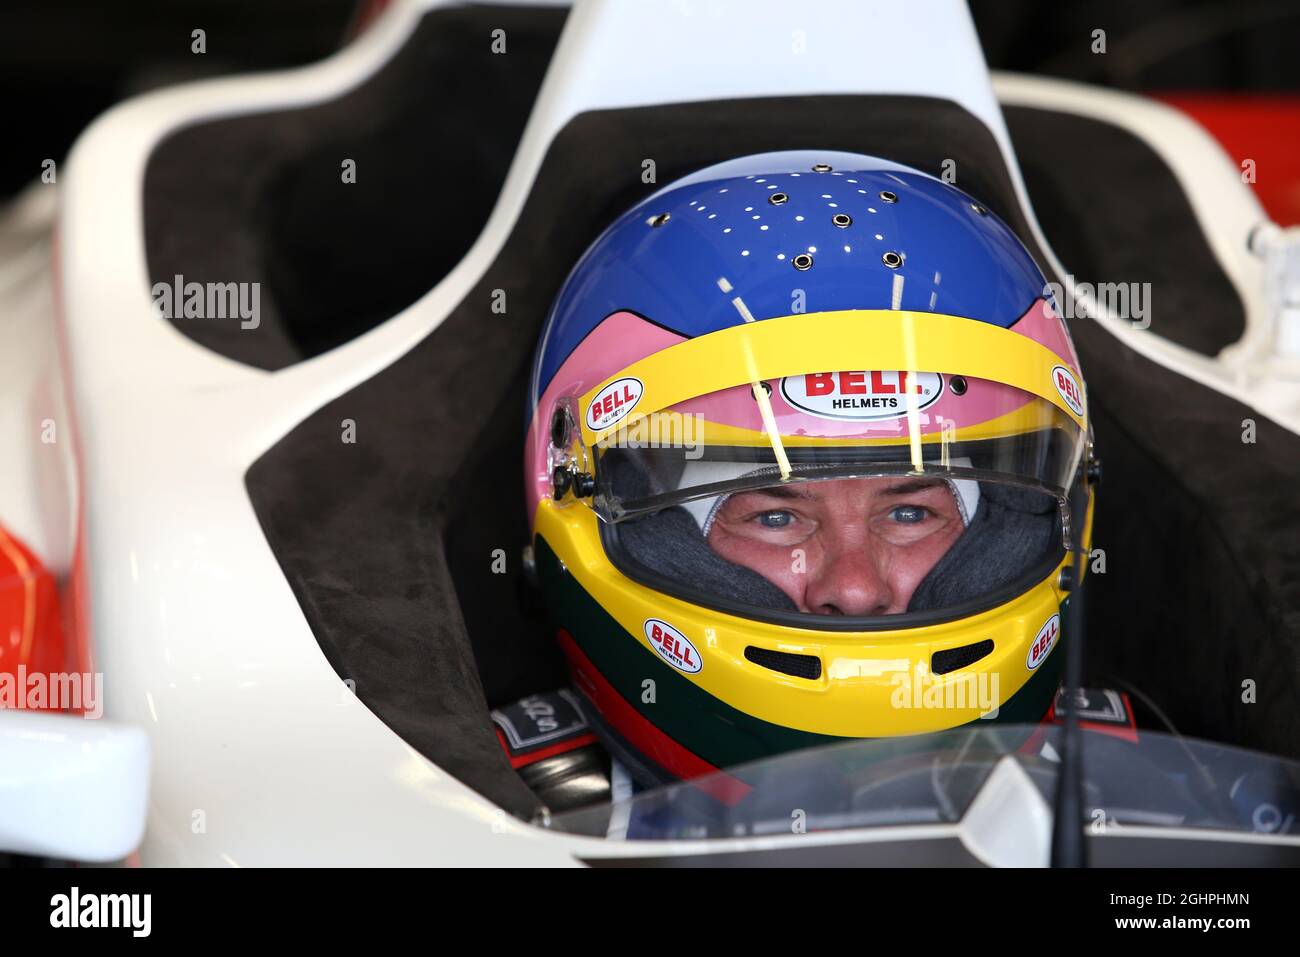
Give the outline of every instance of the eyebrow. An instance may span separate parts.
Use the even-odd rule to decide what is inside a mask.
[[[810,493],[806,490],[790,486],[774,486],[772,487],[750,490],[755,493],[782,499],[808,499],[812,497]]]
[[[906,495],[944,485],[944,480],[936,478],[908,478],[894,483],[884,490],[885,495]],[[796,485],[789,486],[774,486],[750,491],[754,493],[782,499],[809,499],[813,497],[811,492]]]
[[[916,478],[901,481],[893,484],[885,490],[885,494],[896,495],[910,494],[943,485],[945,480],[934,478]]]

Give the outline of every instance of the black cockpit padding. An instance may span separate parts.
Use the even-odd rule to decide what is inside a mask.
[[[1245,311],[1240,295],[1216,260],[1179,180],[1161,157],[1145,140],[1114,124],[1069,113],[1019,106],[1006,108],[1003,113],[1017,153],[1030,160],[1020,164],[1037,219],[1053,252],[1076,281],[1094,286],[1123,283],[1133,321],[1149,321],[1151,332],[1209,357],[1241,338],[1245,330]],[[1137,316],[1139,299],[1147,316]]]
[[[436,764],[509,810],[526,815],[534,805],[492,737],[486,706],[554,686],[536,625],[515,612],[521,567],[515,556],[528,535],[521,502],[523,384],[542,321],[563,280],[588,244],[621,212],[662,185],[705,166],[751,152],[817,147],[875,154],[938,174],[952,158],[960,185],[1005,219],[1045,265],[1022,215],[996,142],[983,123],[951,102],[920,97],[806,96],[665,105],[585,113],[572,119],[553,140],[513,230],[491,265],[461,303],[410,352],[307,417],[249,468],[246,485],[271,547],[325,653],[375,713]],[[1106,480],[1098,505],[1097,546],[1107,550],[1107,570],[1089,583],[1090,664],[1095,672],[1120,667],[1186,731],[1294,756],[1299,752],[1300,649],[1300,438],[1259,417],[1256,443],[1243,445],[1241,422],[1251,410],[1144,358],[1089,321],[1072,324],[1088,383]],[[1141,178],[1112,180],[1096,156],[1097,171],[1140,203],[1147,187]],[[1036,150],[1032,141],[1022,157],[1026,168],[1061,161],[1060,149]],[[535,688],[520,688],[529,661],[545,674]],[[1213,260],[1181,263],[1186,277],[1217,268]],[[343,418],[357,422],[356,445],[339,442]],[[1242,704],[1241,681],[1258,682],[1257,704]],[[495,289],[508,291],[508,314],[490,310]],[[657,183],[640,180],[646,158],[656,160]],[[1162,242],[1142,240],[1151,257],[1162,256]],[[493,572],[493,553],[506,554],[504,574]]]
[[[143,186],[144,243],[150,283],[184,281],[259,283],[259,322],[245,329],[237,319],[175,318],[171,323],[191,340],[226,357],[264,370],[282,369],[348,341],[396,314],[428,291],[458,263],[476,239],[494,206],[567,13],[566,7],[451,5],[427,12],[394,57],[352,91],[318,104],[239,115],[184,126],[165,137],[149,155]],[[493,30],[505,30],[506,52],[493,51]],[[344,182],[344,162],[355,163],[355,182]]]

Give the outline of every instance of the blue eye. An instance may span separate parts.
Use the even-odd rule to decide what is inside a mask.
[[[906,505],[895,507],[890,513],[891,519],[897,522],[907,524],[918,524],[926,518],[928,511],[925,507]]]
[[[787,511],[773,511],[771,512],[762,513],[757,517],[759,522],[763,527],[770,528],[783,528],[788,526],[793,518],[792,514]]]

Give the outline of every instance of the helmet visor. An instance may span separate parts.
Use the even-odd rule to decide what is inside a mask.
[[[837,628],[859,619],[908,612],[941,613],[988,604],[1041,579],[1060,560],[1070,535],[1068,496],[1085,445],[1077,423],[1053,403],[1001,383],[935,374],[840,373],[736,387],[693,400],[604,436],[592,451],[596,481],[592,505],[605,521],[602,536],[611,559],[626,574],[669,594],[747,616],[836,616]]]
[[[603,519],[615,523],[667,508],[753,489],[826,480],[912,475],[954,480],[993,481],[1034,490],[1065,500],[1084,448],[1084,436],[1075,421],[1050,402],[1001,383],[937,374],[851,372],[794,376],[772,382],[734,387],[646,416],[601,437],[593,452],[597,492],[591,501]]]

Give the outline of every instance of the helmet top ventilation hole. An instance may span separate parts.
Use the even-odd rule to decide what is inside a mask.
[[[832,216],[831,221],[836,227],[845,228],[852,224],[852,219],[848,214],[842,213],[837,213]]]
[[[882,256],[882,261],[888,268],[899,268],[903,263],[903,258],[898,252],[892,251],[887,251]]]
[[[786,203],[789,198],[787,194],[783,192],[776,192],[768,196],[768,202],[773,205],[780,205]]]
[[[671,214],[667,212],[663,212],[647,219],[647,224],[652,227],[660,227],[669,221],[671,217]]]
[[[879,192],[879,197],[883,202],[892,204],[898,202],[898,198],[897,194],[889,190],[883,190]]]
[[[813,257],[807,253],[801,253],[793,257],[792,264],[796,270],[805,271],[809,269],[813,264]]]

